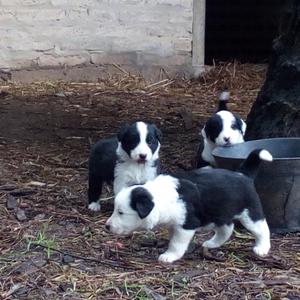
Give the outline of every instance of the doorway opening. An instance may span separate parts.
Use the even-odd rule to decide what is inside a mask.
[[[282,6],[284,1],[280,0],[225,0],[206,0],[205,50],[205,64],[211,65],[215,61],[227,61],[235,59],[243,63],[266,63],[270,55],[272,47],[272,41],[278,34]]]

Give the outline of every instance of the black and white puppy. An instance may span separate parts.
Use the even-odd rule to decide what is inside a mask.
[[[106,222],[106,228],[116,234],[127,235],[138,229],[150,230],[159,225],[166,224],[170,229],[171,237],[167,251],[159,256],[159,261],[171,263],[181,258],[184,254],[197,229],[212,229],[215,233],[213,237],[203,243],[203,247],[210,248],[217,248],[224,244],[230,237],[234,228],[234,220],[239,220],[245,228],[249,230],[255,237],[256,242],[253,251],[260,256],[266,256],[270,248],[270,232],[262,208],[259,197],[255,189],[253,181],[261,160],[272,161],[272,156],[268,151],[259,149],[252,152],[242,165],[239,172],[235,172],[223,169],[198,169],[187,172],[184,177],[178,178],[167,175],[161,175],[143,185],[138,185],[123,189],[115,198],[115,206],[113,214]]]
[[[89,161],[89,184],[88,191],[89,209],[96,211],[100,210],[100,205],[99,200],[101,195],[103,183],[113,183],[113,191],[116,196],[122,188],[137,184],[144,184],[146,181],[154,179],[158,173],[159,159],[159,152],[162,135],[159,129],[154,125],[141,122],[136,122],[131,125],[127,125],[121,128],[117,136],[112,138],[100,140],[93,146]]]
[[[226,105],[230,95],[226,90],[220,94],[218,111],[210,117],[201,131],[201,135],[204,143],[203,148],[199,147],[197,155],[197,163],[196,167],[199,168],[209,166],[215,166],[215,161],[212,152],[217,146],[230,146],[235,144],[244,142],[244,137],[246,130],[246,123],[240,118],[228,110]]]

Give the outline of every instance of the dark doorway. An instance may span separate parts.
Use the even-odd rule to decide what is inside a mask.
[[[205,53],[205,64],[212,64],[213,60],[220,61],[226,61],[236,59],[242,62],[252,62],[254,63],[267,62],[271,49],[273,40],[278,34],[282,6],[285,1],[280,0],[206,0],[206,30]]]

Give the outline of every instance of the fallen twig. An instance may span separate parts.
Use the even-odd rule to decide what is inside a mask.
[[[80,255],[75,254],[60,250],[55,248],[49,247],[40,244],[36,246],[39,247],[46,249],[66,255],[74,258],[81,259],[85,261],[95,262],[99,264],[103,265],[107,267],[114,268],[130,270],[138,270],[140,269],[132,266],[130,266],[126,265],[119,262],[112,261],[106,260],[101,260],[94,258],[85,257]]]

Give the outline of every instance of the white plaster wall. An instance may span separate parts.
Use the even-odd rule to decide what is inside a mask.
[[[191,64],[193,0],[0,0],[0,70],[49,68],[66,66],[116,64],[140,68],[152,66],[170,66],[185,67]]]

